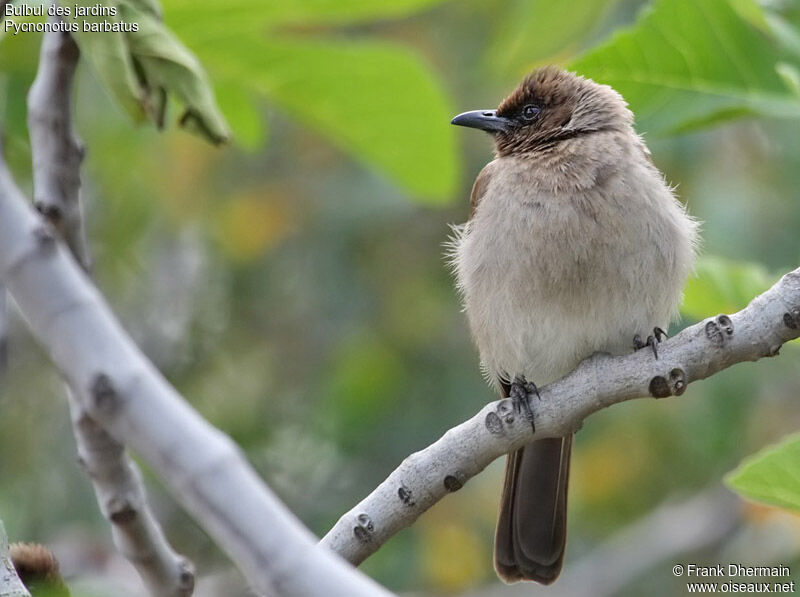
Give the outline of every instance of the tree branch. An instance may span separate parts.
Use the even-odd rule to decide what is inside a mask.
[[[31,142],[33,167],[34,203],[37,210],[46,217],[63,238],[77,260],[87,272],[91,269],[91,258],[86,236],[80,196],[80,168],[83,158],[83,146],[75,134],[72,121],[72,103],[74,76],[80,53],[77,45],[69,34],[48,32],[43,37],[37,74],[28,94],[28,125]]]
[[[7,535],[2,521],[0,519],[0,597],[32,597],[18,576],[15,568],[11,559]]]
[[[28,122],[31,141],[36,209],[46,218],[65,241],[76,259],[88,273],[91,265],[91,253],[86,237],[80,191],[80,167],[83,157],[83,148],[73,129],[72,118],[72,104],[74,73],[79,59],[79,49],[69,34],[48,31],[43,37],[38,73],[28,94]],[[192,594],[194,586],[194,569],[190,562],[171,548],[149,507],[140,472],[121,444],[112,438],[87,412],[74,391],[67,389],[72,421],[80,462],[91,479],[101,511],[110,523],[115,545],[136,569],[151,595],[162,597],[186,597]]]
[[[46,223],[31,210],[14,182],[4,162],[0,159],[0,278],[16,301],[36,338],[45,346],[90,416],[101,424],[113,438],[131,447],[149,464],[181,504],[229,555],[259,591],[273,595],[317,597],[322,586],[330,597],[362,597],[385,596],[391,594],[331,553],[316,544],[316,539],[260,480],[233,440],[203,419],[167,382],[126,335],[101,296]]]
[[[410,456],[371,493],[337,522],[321,543],[352,563],[359,564],[397,532],[413,523],[420,515],[447,494],[460,488],[495,459],[534,440],[561,436],[576,431],[590,414],[619,402],[647,396],[659,398],[682,395],[689,383],[706,378],[734,364],[777,355],[782,344],[800,336],[800,272],[799,268],[787,274],[770,289],[752,301],[745,309],[731,316],[720,315],[691,326],[659,345],[657,361],[648,349],[624,356],[597,354],[585,360],[569,375],[539,390],[542,398],[532,404],[536,431],[532,434],[530,422],[515,413],[509,399],[492,402],[471,419],[450,430],[431,446]]]

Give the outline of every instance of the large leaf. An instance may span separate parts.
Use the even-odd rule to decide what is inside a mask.
[[[770,504],[800,511],[800,435],[792,435],[785,439],[781,444],[765,449],[749,458],[727,476],[726,481],[729,486],[745,497]]]
[[[568,3],[545,0],[516,0],[498,21],[486,59],[486,66],[493,72],[499,71],[516,77],[522,69],[528,70],[534,64],[555,55],[574,54],[580,41],[601,22],[602,18],[619,0],[573,0]]]
[[[757,263],[737,262],[714,256],[704,256],[698,260],[695,276],[691,277],[687,284],[681,309],[684,314],[696,319],[700,319],[720,313],[733,313],[745,307],[754,297],[763,292],[775,281],[776,277],[769,274],[765,267]]]
[[[180,122],[181,126],[200,134],[215,144],[223,142],[230,136],[227,125],[216,105],[210,85],[201,66],[194,56],[160,21],[155,3],[149,0],[104,0],[100,5],[117,8],[117,16],[80,17],[90,23],[136,24],[134,29],[113,31],[88,31],[82,26],[75,36],[83,55],[94,67],[101,81],[129,114],[138,120],[148,117],[162,127],[167,95],[174,95],[184,107]],[[76,5],[88,8],[98,4],[93,0],[77,0]]]
[[[611,41],[590,52],[572,64],[571,68],[600,82],[609,84],[622,93],[635,113],[641,130],[666,131],[697,126],[743,113],[756,113],[780,117],[800,117],[800,99],[777,72],[776,63],[784,58],[769,39],[754,24],[753,5],[739,0],[736,12],[726,0],[656,0],[652,7],[629,29],[616,34]],[[746,21],[740,14],[748,14]]]
[[[248,0],[167,0],[163,2],[168,23],[180,31],[183,38],[192,40],[207,39],[214,36],[228,36],[246,31],[254,31],[281,25],[311,25],[356,23],[370,20],[403,17],[442,2],[445,0],[300,0],[255,2]]]
[[[220,44],[204,46],[199,51],[207,66],[225,77],[247,83],[299,120],[324,133],[330,140],[365,163],[376,166],[416,195],[433,202],[444,202],[452,197],[458,175],[454,133],[449,124],[452,111],[430,70],[412,53],[400,47],[376,42],[348,42],[293,40],[264,40],[246,36]]]

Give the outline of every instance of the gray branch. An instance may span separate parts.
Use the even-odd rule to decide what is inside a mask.
[[[80,167],[83,157],[83,148],[74,131],[72,122],[72,101],[74,76],[79,57],[79,47],[67,33],[48,33],[43,37],[38,72],[28,94],[28,120],[33,162],[34,205],[51,223],[65,241],[81,265],[88,271],[91,266],[80,197]]]
[[[28,95],[28,122],[32,146],[35,206],[65,241],[75,258],[88,273],[91,263],[91,253],[86,238],[80,189],[80,167],[83,156],[82,146],[73,129],[72,104],[74,74],[79,57],[78,47],[69,34],[47,32],[43,38],[38,72]],[[171,548],[149,507],[140,472],[122,445],[113,438],[89,415],[74,391],[68,388],[69,405],[80,462],[91,479],[101,511],[110,523],[115,545],[136,569],[151,595],[162,597],[187,597],[192,594],[194,585],[194,569],[190,562]]]
[[[624,401],[647,396],[661,398],[682,395],[689,383],[706,378],[734,364],[776,355],[784,343],[800,336],[800,272],[799,268],[787,274],[769,290],[757,297],[743,310],[730,316],[720,315],[691,326],[658,346],[658,360],[646,349],[624,356],[597,354],[585,360],[569,375],[539,390],[542,398],[532,405],[536,430],[532,432],[530,423],[515,412],[509,399],[492,402],[471,419],[450,430],[431,446],[406,458],[394,472],[370,494],[337,522],[321,543],[352,563],[359,564],[397,532],[413,523],[421,514],[449,493],[459,489],[495,459],[534,440],[565,435],[578,430],[586,417],[601,409]]]
[[[0,159],[0,279],[15,300],[35,337],[47,350],[88,413],[117,441],[129,446],[147,462],[181,504],[231,558],[260,592],[272,595],[314,597],[322,592],[332,597],[371,597],[391,594],[329,551],[319,546],[316,539],[261,480],[229,437],[209,424],[169,384],[127,336],[101,296],[51,229],[29,206],[13,180],[4,162]]]
[[[7,535],[2,521],[0,521],[0,597],[32,597],[17,574],[11,558]]]

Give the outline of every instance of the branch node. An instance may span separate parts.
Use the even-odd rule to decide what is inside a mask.
[[[794,308],[791,312],[787,312],[783,315],[783,319],[784,323],[788,328],[793,329],[797,329],[800,324],[800,309]]]
[[[178,566],[180,570],[179,579],[179,588],[183,590],[187,595],[191,595],[194,589],[195,581],[195,572],[194,567],[190,561],[183,557],[179,557]]]
[[[108,517],[114,524],[121,525],[131,523],[137,516],[137,510],[127,499],[115,497],[111,499],[108,505],[109,512]]]
[[[401,484],[398,490],[398,496],[403,503],[404,504],[410,507],[417,505],[413,499],[413,491],[404,484]]]
[[[464,474],[460,471],[456,471],[455,475],[447,475],[444,479],[444,486],[448,492],[453,492],[457,491],[463,487],[464,483]]]
[[[93,399],[95,408],[102,412],[109,413],[118,405],[119,397],[115,389],[109,376],[104,373],[97,373],[94,377],[89,389],[89,393]]]
[[[672,395],[679,396],[683,394],[687,385],[686,375],[683,369],[675,368],[670,373],[670,379],[672,391]]]
[[[649,386],[649,392],[652,397],[657,398],[666,398],[672,394],[666,379],[662,376],[656,376],[651,379]]]
[[[720,326],[723,330],[728,336],[732,336],[734,330],[732,321],[728,315],[722,314],[717,317],[717,321]]]
[[[716,317],[716,318],[707,322],[705,326],[705,330],[706,336],[711,343],[720,347],[725,343],[726,337],[729,337],[733,335],[733,323],[729,316],[723,314]]]
[[[39,213],[52,225],[57,228],[59,227],[63,219],[63,212],[61,208],[58,204],[41,199],[34,200],[34,206]]]
[[[497,413],[492,411],[487,414],[485,420],[485,425],[487,429],[491,434],[496,435],[503,435],[503,423]]]
[[[353,529],[354,535],[359,542],[364,543],[368,543],[372,541],[372,536],[374,532],[374,525],[369,515],[365,513],[361,513],[356,518],[357,524]]]

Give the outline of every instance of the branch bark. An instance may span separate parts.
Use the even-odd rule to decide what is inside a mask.
[[[53,233],[52,228],[30,209],[4,163],[0,159],[0,278],[16,301],[36,338],[45,346],[90,416],[105,428],[114,439],[131,447],[150,465],[180,503],[215,540],[260,592],[288,596],[318,596],[321,591],[332,597],[390,596],[389,592],[316,543],[316,539],[260,480],[233,440],[203,419],[167,382],[126,335],[101,296]]]
[[[48,32],[43,37],[37,74],[28,94],[28,125],[31,142],[34,190],[34,206],[53,226],[63,238],[77,260],[87,272],[91,269],[90,252],[86,237],[80,192],[80,168],[84,153],[83,146],[74,132],[72,103],[74,76],[80,53],[77,45],[69,34]]]
[[[0,521],[0,597],[32,597],[24,585],[17,574],[16,570],[11,559],[7,535],[2,521]]]
[[[769,290],[757,297],[744,310],[732,315],[718,315],[685,329],[659,346],[657,360],[648,349],[624,356],[597,354],[583,361],[572,373],[540,390],[541,400],[532,404],[536,429],[532,434],[530,422],[515,413],[509,399],[492,402],[471,419],[450,430],[431,446],[408,457],[387,479],[336,523],[320,543],[354,564],[358,565],[397,532],[413,523],[421,514],[449,493],[459,489],[495,459],[534,440],[561,436],[578,430],[587,416],[601,409],[624,401],[647,396],[659,398],[682,395],[689,383],[706,378],[734,364],[776,355],[784,343],[800,336],[800,272],[799,268],[787,274]]]
[[[80,192],[83,148],[74,131],[72,102],[74,76],[80,53],[72,37],[66,33],[46,32],[43,37],[38,71],[28,95],[28,121],[33,159],[34,205],[60,235],[84,270],[90,272],[92,259],[86,236]],[[136,569],[151,595],[159,597],[187,597],[192,594],[195,580],[193,564],[171,548],[149,507],[140,472],[122,445],[109,435],[88,413],[72,389],[68,387],[69,406],[80,462],[91,479],[101,511],[110,523],[114,544]]]

